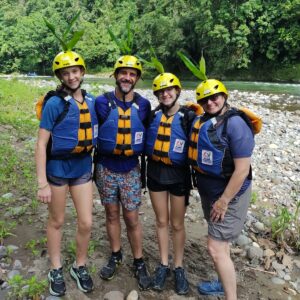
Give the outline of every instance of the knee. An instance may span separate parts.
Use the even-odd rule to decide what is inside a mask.
[[[184,223],[179,222],[181,223],[171,223],[172,232],[180,232],[184,230]]]
[[[111,224],[119,223],[120,221],[120,217],[118,211],[108,211],[106,214],[106,221]]]
[[[78,221],[78,231],[83,233],[87,233],[91,232],[92,224],[92,219],[88,220],[84,220]]]
[[[64,217],[56,217],[50,216],[48,222],[48,228],[53,228],[51,229],[59,230],[61,229],[64,223]]]
[[[169,223],[169,221],[167,220],[157,219],[156,221],[156,225],[158,229],[163,229],[168,227]]]
[[[224,261],[225,257],[227,256],[227,252],[224,247],[218,247],[217,244],[212,243],[208,243],[208,250],[209,254],[215,263],[219,262],[220,261]]]
[[[125,222],[127,229],[131,231],[137,229],[139,225],[140,224],[138,219],[136,218],[127,218],[125,221]]]

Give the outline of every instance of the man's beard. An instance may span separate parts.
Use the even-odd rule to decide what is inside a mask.
[[[122,82],[120,80],[116,80],[116,84],[121,92],[124,94],[127,94],[134,88],[135,84],[130,81],[126,80]],[[122,87],[122,83],[127,83],[131,85],[128,88],[124,88]]]

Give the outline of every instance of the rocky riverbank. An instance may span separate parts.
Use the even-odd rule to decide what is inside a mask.
[[[231,252],[237,268],[239,299],[300,299],[300,255],[286,243],[277,244],[270,238],[271,222],[278,214],[278,209],[286,208],[291,215],[296,212],[296,206],[299,201],[300,143],[299,137],[300,101],[299,97],[232,90],[230,94],[229,103],[237,107],[247,107],[263,118],[263,129],[256,137],[256,146],[252,161],[253,171],[253,197],[244,230],[232,247]],[[92,240],[97,244],[95,252],[91,253],[89,267],[94,270],[95,292],[85,296],[76,290],[73,282],[66,274],[68,291],[65,299],[144,299],[181,299],[174,294],[172,279],[168,282],[166,291],[160,294],[152,292],[130,292],[136,289],[135,279],[131,277],[131,255],[125,232],[121,234],[126,256],[123,266],[114,280],[110,282],[102,282],[95,272],[104,263],[109,252],[104,220],[104,212],[98,195],[95,190],[94,219]],[[41,226],[45,226],[47,215],[46,206],[40,206],[37,219],[30,225],[17,229],[17,237],[10,237],[5,245],[0,246],[0,299],[6,295],[9,290],[8,278],[16,274],[31,275],[35,274],[41,278],[45,278],[49,267],[45,248],[39,249],[39,256],[32,256],[24,246],[30,238],[42,238],[45,233]],[[215,276],[213,268],[205,247],[206,224],[201,211],[199,194],[194,189],[191,195],[190,204],[186,216],[187,237],[185,263],[191,286],[190,299],[200,299],[196,290],[197,281]],[[144,255],[152,273],[158,261],[158,252],[155,234],[154,216],[147,192],[143,197],[144,203],[140,212],[144,230]],[[73,206],[70,201],[67,207],[67,217],[65,229],[63,250],[66,265],[71,262],[67,246],[74,234],[75,223],[73,215]],[[107,85],[96,86],[87,84],[84,88],[97,94],[113,89]],[[194,100],[194,90],[182,91],[181,102]],[[157,101],[150,90],[136,90],[149,99],[155,108]],[[300,237],[299,229],[296,225],[297,220],[290,220],[291,230],[289,234]],[[57,84],[47,81],[26,82],[30,85],[53,87]],[[1,198],[14,197],[17,193],[12,191]],[[44,299],[56,299],[44,293]],[[29,146],[34,147],[34,139]]]

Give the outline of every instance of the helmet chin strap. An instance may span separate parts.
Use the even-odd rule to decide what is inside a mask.
[[[224,102],[224,103],[221,109],[216,112],[217,113],[211,114],[207,113],[208,116],[212,117],[216,117],[221,113],[225,106],[227,106],[227,98]]]
[[[178,93],[175,100],[170,104],[169,105],[165,105],[161,103],[160,104],[162,109],[164,113],[167,113],[173,106],[174,108],[174,106],[180,95],[180,93]]]
[[[64,88],[65,89],[72,94],[73,94],[79,89],[80,89],[83,82],[83,78],[82,80],[81,78],[80,83],[77,88],[74,89],[69,87],[62,81],[61,82],[61,83]]]

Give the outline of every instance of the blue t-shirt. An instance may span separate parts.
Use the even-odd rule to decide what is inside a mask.
[[[125,156],[113,155],[108,156],[100,155],[99,162],[105,167],[110,170],[114,172],[127,172],[131,171],[135,167],[136,167],[139,162],[137,154],[129,157]],[[109,101],[104,95],[101,95],[96,98],[95,109],[97,114],[99,125],[99,130],[101,130],[101,125],[107,118],[110,112]],[[138,102],[139,106],[139,111],[138,113],[141,121],[145,122],[151,112],[151,106],[150,101],[143,97],[140,97]],[[123,109],[124,111],[131,107],[134,102],[133,101],[125,102],[117,99],[114,92],[111,92],[111,96],[112,96],[117,106]]]
[[[244,120],[239,116],[234,116],[228,119],[226,134],[225,138],[222,137],[223,125],[217,127],[217,134],[220,140],[223,145],[228,145],[232,158],[242,158],[251,157],[254,147],[254,139],[253,134],[251,130]],[[221,178],[214,177],[203,174],[197,173],[197,185],[200,195],[202,194],[209,198],[213,201],[215,201],[221,196],[225,189],[228,183],[228,180]],[[252,181],[246,178],[240,190],[236,196],[241,195],[249,186]]]
[[[46,166],[46,174],[49,175],[62,178],[78,178],[87,173],[90,173],[92,170],[92,158],[90,154],[87,154],[86,156],[78,158],[67,159],[61,160],[48,160]],[[54,96],[49,99],[46,103],[44,108],[42,112],[42,116],[40,124],[40,128],[46,129],[48,131],[52,132],[57,118],[63,112],[65,104],[61,98]]]

